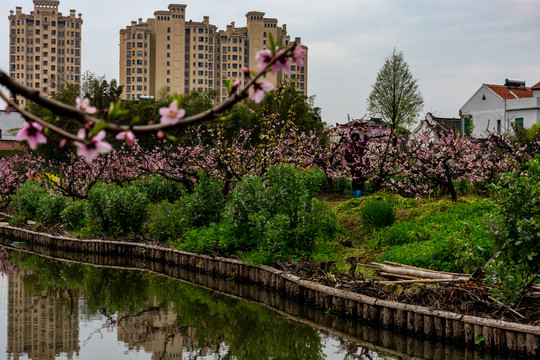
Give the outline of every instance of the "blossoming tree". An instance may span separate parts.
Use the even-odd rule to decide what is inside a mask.
[[[117,104],[112,104],[101,120],[92,116],[98,109],[91,106],[88,99],[78,99],[75,108],[42,96],[38,90],[29,88],[17,82],[4,72],[0,70],[0,83],[10,90],[12,94],[22,96],[58,114],[76,119],[82,126],[76,135],[54,125],[50,122],[33,115],[11,100],[4,94],[0,92],[0,96],[8,103],[8,108],[12,107],[18,110],[26,120],[26,124],[17,135],[18,141],[26,140],[33,149],[40,143],[45,143],[47,133],[54,132],[63,138],[60,146],[71,144],[76,145],[78,155],[91,162],[101,153],[107,153],[113,148],[104,140],[106,133],[110,133],[129,144],[133,143],[136,134],[149,133],[156,133],[161,137],[166,136],[166,131],[175,128],[182,128],[218,117],[221,113],[243,99],[249,97],[256,102],[261,102],[265,91],[273,89],[274,85],[262,79],[265,73],[281,70],[289,71],[289,63],[294,62],[301,65],[306,51],[301,44],[295,42],[284,48],[280,47],[272,47],[268,50],[262,50],[256,56],[259,61],[258,67],[259,73],[253,73],[247,68],[243,69],[244,76],[249,80],[246,86],[240,89],[240,78],[228,85],[230,95],[226,100],[205,111],[189,117],[185,117],[185,111],[178,108],[178,102],[175,98],[169,106],[160,110],[161,119],[159,124],[134,125],[118,125],[108,121],[122,114]]]

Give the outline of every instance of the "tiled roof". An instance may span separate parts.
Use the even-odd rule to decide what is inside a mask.
[[[489,88],[502,98],[505,99],[509,99],[526,98],[533,97],[533,93],[531,88],[518,89],[516,88],[509,88],[503,85],[485,85]]]
[[[0,140],[0,151],[27,151],[27,149],[26,145],[14,140]]]
[[[537,84],[531,87],[531,90],[540,90],[540,82],[537,83]]]

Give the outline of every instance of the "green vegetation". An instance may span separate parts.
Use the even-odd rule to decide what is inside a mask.
[[[273,165],[264,176],[246,176],[227,194],[223,193],[223,182],[201,173],[189,192],[183,185],[157,176],[141,178],[129,184],[100,184],[91,189],[87,200],[75,200],[53,195],[46,187],[29,181],[20,187],[19,194],[11,195],[18,212],[11,223],[20,224],[30,219],[42,226],[50,226],[62,222],[77,236],[95,237],[106,236],[118,237],[143,236],[150,240],[166,242],[177,249],[236,257],[252,263],[273,264],[278,261],[301,260],[322,261],[335,264],[331,271],[349,272],[351,256],[362,262],[389,261],[442,271],[470,273],[486,264],[494,254],[498,254],[488,268],[489,280],[495,285],[494,296],[508,303],[517,299],[522,290],[537,278],[540,249],[540,160],[528,163],[528,170],[521,175],[506,174],[504,181],[493,187],[494,198],[464,195],[455,203],[448,198],[412,199],[389,193],[381,192],[357,199],[343,198],[336,203],[317,198],[325,187],[325,177],[319,169],[303,170],[290,165]]]
[[[122,324],[146,323],[143,334],[147,334],[149,338],[165,338],[177,335],[190,341],[191,346],[198,351],[215,351],[226,344],[226,357],[237,359],[324,359],[324,344],[320,332],[305,324],[288,320],[276,315],[274,311],[258,304],[216,294],[180,281],[151,274],[116,270],[56,262],[33,255],[22,253],[14,253],[13,261],[17,263],[22,270],[33,270],[22,276],[26,293],[38,297],[61,297],[56,302],[68,309],[72,304],[72,297],[83,293],[88,312],[115,317]],[[140,345],[144,344],[147,338],[143,335],[140,340]],[[159,319],[159,326],[152,319]]]
[[[367,260],[389,261],[438,270],[470,273],[478,267],[483,266],[495,251],[495,242],[488,226],[489,215],[497,208],[492,200],[471,196],[463,197],[456,204],[447,198],[418,201],[403,198],[397,195],[383,194],[376,194],[359,200],[353,199],[342,203],[335,208],[341,220],[350,223],[362,223],[359,227],[351,229],[350,234],[353,247],[363,250],[359,255]],[[377,213],[381,213],[377,227],[371,223]],[[389,225],[393,208],[397,218]],[[366,216],[368,221],[363,221]]]
[[[495,284],[495,297],[505,302],[514,302],[525,288],[539,277],[540,269],[540,156],[528,164],[528,170],[522,174],[510,173],[505,175],[504,180],[494,187],[497,197],[498,210],[494,215],[491,223],[497,247],[500,251],[490,267],[491,282]]]

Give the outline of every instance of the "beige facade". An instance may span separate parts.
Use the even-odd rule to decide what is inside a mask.
[[[80,12],[77,16],[74,10],[70,10],[70,16],[64,16],[58,11],[59,1],[49,0],[34,0],[34,10],[29,14],[22,14],[22,7],[16,7],[15,11],[11,11],[8,17],[10,26],[9,53],[10,57],[9,70],[10,76],[22,84],[40,91],[43,95],[50,96],[60,90],[68,83],[75,83],[80,84],[81,78],[81,45],[82,25],[83,21]],[[18,104],[25,104],[25,99],[17,99]]]
[[[205,16],[201,22],[186,21],[186,5],[170,4],[167,11],[155,11],[153,17],[144,22],[140,19],[120,31],[120,68],[119,83],[124,86],[123,99],[132,100],[155,96],[165,91],[169,94],[211,90],[218,92],[217,101],[223,101],[227,95],[227,89],[222,80],[233,81],[237,79],[247,82],[243,72],[243,66],[253,71],[257,69],[256,53],[269,47],[271,35],[277,44],[287,46],[291,41],[286,29],[286,25],[278,26],[278,19],[264,18],[264,13],[253,11],[246,14],[247,23],[246,27],[236,27],[233,21],[224,31],[209,23],[209,17]],[[304,65],[300,67],[294,63],[290,65],[291,75],[279,71],[274,74],[268,74],[266,80],[278,85],[286,81],[293,81],[300,92],[307,95],[307,54],[304,58]],[[300,37],[294,40],[300,42]]]
[[[9,359],[17,360],[21,358],[34,359],[55,359],[61,353],[65,353],[68,359],[78,357],[80,349],[79,340],[79,295],[77,291],[69,296],[63,296],[59,298],[46,291],[33,292],[31,287],[24,283],[25,272],[17,271],[8,277],[8,296],[7,300],[8,310],[7,343],[6,353]]]

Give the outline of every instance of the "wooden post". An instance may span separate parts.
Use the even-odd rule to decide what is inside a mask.
[[[536,335],[532,334],[527,334],[526,337],[526,350],[527,356],[535,358],[536,356],[540,357],[540,337]]]

